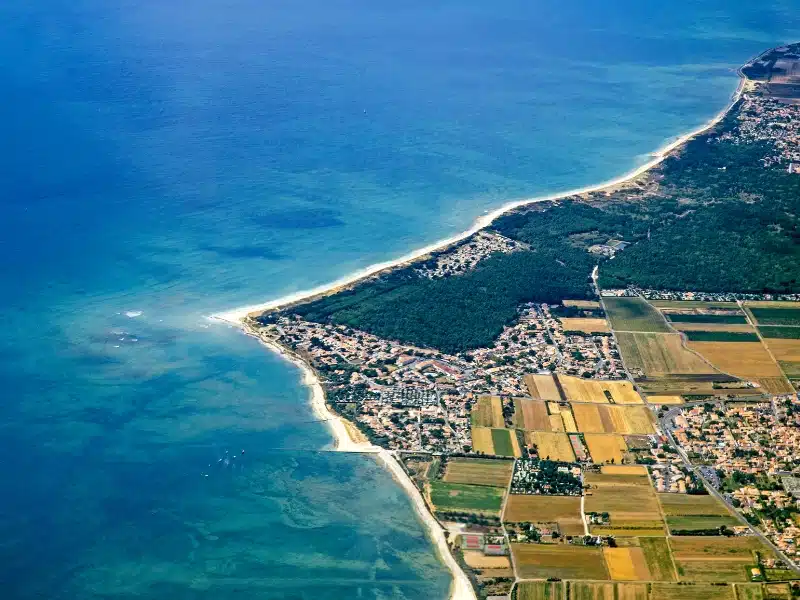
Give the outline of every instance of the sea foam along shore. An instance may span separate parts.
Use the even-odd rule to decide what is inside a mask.
[[[478,600],[475,592],[466,574],[452,556],[442,527],[429,511],[422,495],[394,455],[386,449],[364,442],[353,440],[343,419],[328,409],[326,404],[324,390],[317,375],[302,358],[266,337],[260,335],[242,321],[236,323],[246,334],[256,338],[262,343],[302,370],[303,376],[303,384],[310,388],[312,409],[316,417],[327,424],[334,438],[334,446],[337,451],[374,454],[385,466],[410,498],[417,514],[424,524],[441,560],[451,572],[453,579],[451,584],[449,600]]]
[[[297,292],[269,302],[237,308],[212,315],[212,319],[228,322],[238,326],[247,315],[257,312],[279,308],[317,296],[330,293],[382,271],[411,262],[426,255],[460,241],[488,226],[496,219],[508,212],[525,205],[562,199],[571,196],[608,190],[631,181],[663,162],[672,152],[693,138],[702,134],[720,122],[740,97],[748,79],[738,70],[739,80],[738,85],[729,102],[722,110],[702,126],[683,135],[654,152],[651,160],[626,174],[603,183],[553,194],[510,202],[478,218],[468,230],[412,251],[396,259],[374,264],[337,280],[310,290]]]

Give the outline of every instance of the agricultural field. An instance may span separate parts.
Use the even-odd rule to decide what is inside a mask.
[[[515,409],[514,416],[514,426],[520,429],[544,431],[550,431],[550,423],[545,401],[537,400],[514,398],[514,405]]]
[[[564,430],[569,433],[574,433],[578,432],[577,425],[575,421],[574,416],[570,408],[565,408],[561,409],[560,413],[564,426]]]
[[[655,493],[646,474],[632,474],[616,471],[614,467],[607,467],[614,470],[601,473],[586,472],[584,481],[590,488],[586,491],[585,512],[609,513],[611,523],[601,526],[593,525],[590,530],[596,534],[609,534],[635,536],[664,536],[665,532],[659,504]]]
[[[479,452],[490,455],[494,455],[494,448],[492,436],[492,429],[484,427],[477,427],[473,426],[471,430],[473,449],[475,452]]]
[[[596,333],[605,333],[609,331],[609,327],[607,321],[602,318],[560,318],[560,319],[564,332],[576,331],[589,334]]]
[[[743,583],[735,585],[735,591],[737,600],[763,600],[763,594],[762,585],[758,583]]]
[[[557,413],[549,415],[550,427],[551,432],[564,432],[565,430],[563,418],[559,410]]]
[[[649,303],[660,310],[689,311],[695,310],[695,311],[720,310],[735,312],[741,310],[736,302],[716,301],[669,300],[651,300]]]
[[[614,434],[597,434],[585,433],[584,438],[590,454],[594,463],[604,463],[608,462],[621,463],[628,448],[622,435]]]
[[[470,485],[450,483],[442,481],[431,481],[430,486],[430,498],[432,503],[437,511],[453,511],[498,514],[500,510],[505,490],[501,488],[482,485]]]
[[[505,426],[502,408],[502,402],[500,396],[480,396],[472,407],[471,416],[471,421],[472,425],[477,427],[502,428]]]
[[[647,378],[657,378],[673,375],[691,375],[714,374],[719,372],[697,355],[685,348],[680,334],[617,333],[617,337],[621,354],[627,369],[641,371]]]
[[[521,450],[515,432],[507,429],[492,429],[491,434],[494,454],[498,456],[517,457],[521,456]]]
[[[652,332],[668,333],[670,330],[664,318],[656,309],[643,299],[638,297],[608,297],[602,299],[605,307],[607,316],[614,331]]]
[[[649,600],[735,600],[734,590],[733,586],[717,586],[706,583],[685,584],[665,583],[653,583],[651,587]]]
[[[736,342],[740,343],[747,342],[759,342],[759,336],[754,332],[728,331],[693,330],[685,331],[686,338],[691,342]]]
[[[520,578],[537,579],[544,579],[554,577],[562,579],[606,580],[609,578],[601,549],[596,547],[561,544],[524,544],[512,543],[511,548],[517,573]]]
[[[648,587],[646,584],[636,583],[620,583],[615,584],[616,590],[616,600],[648,600]]]
[[[674,536],[669,538],[680,579],[686,581],[719,581],[724,582],[749,581],[748,569],[755,564],[754,550],[765,549],[755,537],[688,536],[688,537]]]
[[[673,564],[672,555],[666,538],[652,537],[643,537],[638,539],[641,548],[644,554],[646,562],[653,579],[657,581],[676,581],[675,569]]]
[[[562,600],[564,595],[564,582],[535,581],[519,582],[516,588],[516,600]]]
[[[694,323],[713,324],[744,325],[749,324],[746,317],[740,310],[721,313],[707,313],[705,314],[697,312],[677,312],[664,310],[662,314],[672,323]]]
[[[611,583],[590,582],[582,581],[572,581],[567,583],[567,596],[568,600],[615,600],[615,584]]]
[[[643,401],[630,382],[616,380],[612,381],[594,380],[589,380],[573,376],[559,375],[559,379],[567,399],[572,402],[628,405],[629,404],[642,404]]]
[[[781,325],[800,326],[800,308],[795,302],[794,306],[754,306],[750,304],[746,305],[748,310],[759,326],[766,325]]]
[[[586,404],[573,404],[572,407],[575,420],[579,431],[585,433],[649,434],[654,432],[653,421],[653,416],[649,409],[643,406],[625,406]]]
[[[511,494],[508,498],[503,517],[506,522],[557,523],[562,535],[580,535],[584,533],[583,523],[580,512],[580,496],[558,496],[524,495]]]
[[[689,342],[689,348],[699,353],[707,360],[722,371],[743,379],[754,380],[760,383],[764,380],[764,388],[781,386],[768,380],[784,379],[782,372],[762,343],[758,342]],[[783,381],[787,393],[792,391],[788,381]]]
[[[532,398],[558,402],[562,399],[555,381],[551,374],[543,374],[525,375],[524,381]]]
[[[800,339],[800,326],[760,326],[759,331],[764,338],[779,339],[796,340]]]
[[[494,460],[463,458],[451,458],[448,462],[442,480],[447,483],[481,485],[506,488],[511,480],[514,464],[511,460]]]
[[[596,301],[586,300],[568,300],[570,299],[561,301],[563,305],[569,307],[574,307],[583,309],[594,310],[601,308],[600,302]]]
[[[638,547],[603,547],[603,554],[611,579],[617,581],[646,581],[652,578],[648,568],[643,550]]]
[[[755,329],[750,324],[727,324],[705,323],[679,323],[671,323],[672,327],[677,330],[682,332],[697,331],[735,332],[754,333]]]
[[[493,571],[504,570],[508,571],[502,575],[509,576],[513,576],[511,569],[510,559],[506,556],[487,556],[481,551],[465,551],[463,554],[464,561],[471,568],[479,570],[491,570]],[[492,573],[496,576],[503,576],[498,573]]]
[[[772,353],[782,370],[787,377],[794,378],[800,377],[800,339],[796,339],[785,337],[766,337],[764,330],[770,328],[760,328],[763,337],[765,335],[764,342]],[[800,335],[800,327],[790,329]]]
[[[568,436],[564,433],[542,432],[530,432],[530,440],[537,446],[539,456],[542,458],[556,461],[575,462],[575,456],[570,442]]]
[[[667,521],[668,526],[671,532],[682,531],[694,531],[715,529],[723,525],[732,527],[740,524],[738,520],[730,513],[724,505],[714,497],[709,495],[666,494],[657,494]]]
[[[647,395],[647,401],[651,404],[655,404],[662,405],[660,404],[672,405],[683,404],[684,402],[682,396],[678,395]]]

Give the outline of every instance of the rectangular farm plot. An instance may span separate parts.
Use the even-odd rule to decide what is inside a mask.
[[[603,554],[611,579],[617,581],[645,581],[651,579],[651,575],[647,565],[644,553],[642,549],[638,547],[603,547]]]
[[[603,299],[607,315],[611,323],[612,328],[616,331],[651,332],[668,333],[670,330],[664,318],[656,309],[643,299],[638,297],[608,297]]]
[[[717,586],[709,584],[698,583],[689,585],[685,584],[667,583],[654,583],[651,585],[650,600],[735,600],[734,590],[733,586]]]
[[[484,427],[477,427],[473,426],[471,430],[473,449],[475,452],[479,452],[490,455],[494,455],[494,447],[492,435],[492,429]]]
[[[433,481],[430,485],[430,497],[436,511],[444,511],[467,512],[498,514],[500,510],[505,490],[503,488],[480,485],[470,485],[449,483],[441,481]]]
[[[577,377],[560,375],[559,379],[567,399],[572,402],[581,402],[607,404],[642,404],[643,401],[630,382],[616,380],[610,381],[584,379]]]
[[[795,302],[795,306],[790,306],[784,305],[772,307],[768,306],[753,306],[748,304],[748,310],[757,322],[758,325],[800,325],[800,307]]]
[[[651,404],[657,404],[676,405],[685,403],[681,395],[647,395],[647,401]]]
[[[730,514],[725,506],[712,495],[662,494],[657,494],[670,530],[674,535],[683,532],[712,530],[723,526],[732,527],[740,524],[736,518]]]
[[[601,318],[561,318],[560,320],[564,331],[576,331],[590,334],[593,333],[604,333],[609,331],[609,327],[607,321]]]
[[[604,580],[609,578],[601,549],[596,547],[561,544],[522,544],[512,543],[511,548],[514,558],[517,574],[520,578],[537,579],[545,579],[555,577],[562,579]]]
[[[516,596],[517,600],[562,600],[564,595],[564,582],[534,581],[519,582],[516,588]]]
[[[542,432],[532,432],[531,439],[536,445],[540,458],[558,461],[571,462],[575,462],[575,456],[570,442],[568,436],[564,433]],[[562,417],[558,416],[559,420]]]
[[[588,433],[649,434],[654,432],[653,423],[653,416],[645,406],[624,406],[581,404],[572,404],[573,413],[579,432]]]
[[[759,342],[759,337],[754,331],[750,332],[722,331],[716,330],[689,330],[684,332],[690,342]]]
[[[634,583],[620,583],[615,585],[617,593],[616,600],[648,600],[648,587],[646,584]]]
[[[550,427],[551,432],[564,432],[565,430],[563,419],[560,412],[549,415]]]
[[[740,310],[722,311],[714,313],[686,312],[675,312],[673,308],[662,311],[669,322],[676,323],[692,323],[715,324],[748,324],[746,316]]]
[[[473,406],[471,414],[472,423],[474,426],[496,428],[502,428],[505,426],[502,408],[501,398],[497,396],[481,396]]]
[[[676,576],[671,551],[666,538],[656,537],[643,537],[638,539],[647,564],[653,580],[660,581],[676,581]]]
[[[761,342],[689,342],[689,348],[700,354],[709,362],[722,371],[737,377],[748,379],[781,377],[782,373]]]
[[[800,377],[800,339],[784,338],[767,338],[766,335],[764,341],[775,358],[785,375],[792,378]],[[800,327],[792,328],[800,336]],[[762,336],[767,328],[761,328]]]
[[[551,374],[537,374],[533,375],[525,375],[524,380],[530,394],[533,398],[540,399],[547,401],[561,401],[561,396],[555,381]]]
[[[555,523],[563,535],[583,535],[584,531],[580,510],[580,496],[558,496],[524,495],[513,494],[508,497],[503,520],[510,522]]]
[[[443,479],[447,483],[483,485],[506,488],[511,480],[514,464],[511,460],[493,460],[479,459],[453,458],[448,461]]]
[[[670,543],[680,579],[686,581],[716,581],[729,582],[749,580],[749,568],[756,563],[754,551],[759,549],[766,550],[755,537],[692,536],[686,537],[674,536],[670,538]]]
[[[514,399],[515,411],[515,426],[521,429],[540,431],[550,431],[550,424],[549,417],[545,402],[541,400],[521,399]]]
[[[715,374],[719,372],[701,358],[683,346],[683,342],[680,334],[618,333],[617,337],[621,354],[627,369],[641,371],[646,377],[657,378],[672,375],[686,375]]]
[[[571,581],[567,583],[567,596],[568,600],[615,600],[615,584],[583,581]]]
[[[584,438],[590,454],[594,463],[605,463],[610,462],[621,463],[625,453],[628,449],[623,436],[616,434],[594,434],[586,433]]]
[[[609,534],[636,536],[665,536],[664,526],[657,498],[647,475],[586,472],[584,481],[588,486],[585,499],[585,512],[609,513],[609,525],[593,525],[590,530],[597,535]]]
[[[515,432],[507,429],[492,429],[491,432],[493,446],[495,455],[499,456],[516,457],[521,456],[521,451],[516,436]]]

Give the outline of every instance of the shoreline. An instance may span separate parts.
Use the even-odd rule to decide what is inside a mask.
[[[578,195],[606,191],[624,184],[631,182],[660,164],[678,148],[717,125],[728,113],[740,98],[749,79],[741,72],[741,66],[736,72],[739,79],[738,84],[727,105],[703,125],[680,136],[650,154],[653,158],[644,164],[614,179],[581,188],[525,199],[508,202],[500,207],[477,218],[469,229],[462,232],[411,251],[395,259],[373,264],[327,284],[323,284],[310,290],[296,292],[274,300],[259,304],[245,306],[213,314],[209,318],[239,326],[244,318],[253,313],[276,309],[334,292],[340,288],[350,285],[381,272],[406,264],[465,239],[488,226],[498,218],[515,209],[532,204],[559,200]]]
[[[303,376],[302,383],[311,389],[311,404],[313,413],[326,423],[334,439],[334,450],[375,454],[407,494],[441,560],[451,573],[452,577],[449,600],[477,600],[477,595],[467,575],[452,555],[442,527],[428,508],[422,495],[394,455],[389,451],[366,442],[357,442],[353,440],[343,418],[328,409],[322,383],[312,368],[299,356],[282,346],[257,334],[244,320],[252,313],[279,308],[332,292],[378,273],[407,263],[463,240],[483,229],[503,215],[515,209],[532,204],[558,200],[577,195],[605,191],[631,182],[660,164],[676,150],[694,138],[706,132],[723,120],[741,97],[749,80],[742,72],[742,68],[758,58],[754,57],[736,70],[739,81],[727,104],[703,125],[677,137],[651,154],[651,160],[627,173],[608,181],[578,189],[510,202],[476,219],[471,227],[465,231],[409,252],[398,258],[371,265],[332,282],[310,290],[297,292],[269,302],[241,307],[211,315],[210,319],[227,323],[242,329],[245,334],[256,338],[267,347],[301,369]]]
[[[308,363],[292,351],[258,334],[243,321],[239,321],[238,325],[246,335],[256,338],[259,342],[286,360],[299,368],[303,374],[302,384],[311,390],[310,404],[314,415],[324,422],[333,438],[333,447],[335,451],[376,455],[377,460],[382,463],[409,498],[418,517],[422,522],[439,558],[451,573],[452,579],[448,599],[453,600],[477,600],[477,596],[467,575],[455,560],[450,550],[443,528],[429,510],[422,495],[405,471],[397,458],[389,451],[367,441],[361,442],[353,440],[343,418],[328,409],[322,383]]]

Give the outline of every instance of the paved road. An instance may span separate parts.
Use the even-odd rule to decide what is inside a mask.
[[[699,468],[693,465],[686,454],[673,436],[671,424],[674,418],[683,409],[708,403],[715,404],[722,404],[723,400],[687,403],[670,409],[661,417],[660,422],[662,430],[681,457],[684,463],[703,483],[710,494],[725,504],[741,523],[749,528],[752,533],[768,546],[795,572],[800,573],[800,569],[768,538],[759,530],[750,524],[727,499],[708,481]]]

